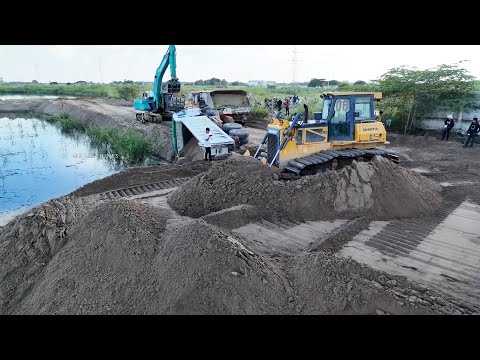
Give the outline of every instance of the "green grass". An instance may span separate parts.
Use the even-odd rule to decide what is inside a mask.
[[[116,129],[107,129],[96,126],[91,126],[86,129],[86,134],[89,135],[93,142],[99,145],[106,145],[114,153],[126,159],[132,163],[137,163],[142,161],[151,151],[151,147],[149,142],[139,134],[131,130],[124,133],[121,132]]]
[[[95,125],[86,127],[79,122],[73,119],[66,114],[61,114],[57,116],[39,116],[44,120],[52,124],[59,126],[62,132],[68,134],[72,134],[76,132],[85,133],[90,137],[92,143],[102,148],[106,154],[114,154],[116,159],[121,158],[131,164],[136,164],[142,162],[147,156],[151,154],[151,143],[133,130],[122,132],[115,128],[107,129]]]
[[[80,122],[76,121],[71,118],[66,114],[63,113],[57,116],[46,116],[42,117],[44,120],[52,124],[57,124],[60,128],[62,132],[67,133],[72,133],[73,131],[84,132],[85,132],[85,127]]]

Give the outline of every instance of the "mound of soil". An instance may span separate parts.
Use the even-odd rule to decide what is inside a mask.
[[[234,157],[213,167],[207,172],[193,178],[178,188],[169,198],[169,204],[181,214],[193,217],[199,217],[238,205],[247,204],[255,207],[257,213],[261,213],[263,218],[285,218],[289,220],[307,220],[330,219],[348,216],[353,217],[368,213],[383,219],[412,216],[430,213],[441,204],[441,187],[433,181],[415,172],[401,167],[383,158],[376,158],[370,162],[353,163],[339,171],[331,171],[286,182],[273,180],[271,169],[250,157]]]
[[[37,281],[19,296],[15,305],[2,309],[1,313],[44,314],[212,314],[276,314],[284,312],[286,299],[283,280],[261,256],[252,252],[230,235],[200,220],[166,228],[167,216],[164,210],[125,200],[102,203],[70,229],[68,242],[46,265]],[[15,264],[10,262],[10,271],[14,271]]]
[[[262,252],[256,243],[229,233],[198,219],[175,221],[168,219],[168,210],[126,200],[111,201],[98,205],[88,214],[74,206],[67,206],[69,198],[64,198],[61,203],[47,205],[50,210],[37,209],[0,229],[0,314],[350,314],[392,313],[399,314],[424,313],[478,313],[478,309],[463,309],[448,297],[409,282],[403,277],[389,275],[372,269],[349,259],[340,258],[314,244],[310,249],[279,263]]]
[[[19,216],[0,229],[0,314],[5,312],[10,308],[16,305],[24,296],[30,292],[41,275],[46,265],[61,249],[68,241],[68,229],[72,224],[85,216],[87,211],[84,207],[76,203],[74,197],[64,197],[52,200],[32,209],[24,215]]]
[[[478,313],[478,309],[472,308],[468,310],[459,306],[456,300],[448,296],[442,295],[435,291],[427,289],[415,283],[408,281],[405,277],[393,275],[378,271],[350,259],[339,257],[319,251],[310,253],[305,252],[293,259],[291,270],[295,284],[295,294],[296,312],[303,314],[400,314],[404,315],[415,314],[429,314]]]

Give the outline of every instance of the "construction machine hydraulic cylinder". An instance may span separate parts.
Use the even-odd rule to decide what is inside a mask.
[[[277,151],[272,161],[269,165],[271,167],[275,161],[278,156],[279,152],[284,148],[286,144],[290,139],[290,137],[292,130],[302,116],[302,114],[297,114],[294,118],[290,125],[286,130],[286,134],[283,139],[279,146]]]

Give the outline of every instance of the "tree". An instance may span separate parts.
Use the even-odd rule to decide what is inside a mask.
[[[312,78],[308,84],[308,87],[320,87],[325,85],[327,83],[323,80],[321,80],[319,79],[313,78],[313,80]]]
[[[205,83],[203,80],[198,80],[194,82],[194,85],[202,86],[206,84]]]
[[[221,80],[221,85],[223,86],[227,86],[228,84],[228,82],[224,79]]]
[[[368,84],[366,82],[362,80],[359,80],[353,83],[355,84],[352,85],[364,85]]]
[[[329,83],[329,85],[333,86],[337,86],[341,83],[339,81],[335,80],[330,80]]]
[[[130,84],[128,85],[121,85],[117,87],[117,92],[120,98],[127,100],[132,100],[139,95],[140,91],[138,86],[136,85]]]
[[[475,78],[458,65],[462,62],[451,65],[440,65],[433,69],[421,70],[404,66],[391,69],[380,77],[378,81],[381,90],[384,96],[383,108],[393,115],[399,115],[404,123],[404,133],[413,128],[417,127],[417,120],[422,120],[433,112],[442,110],[459,111],[465,108],[477,109],[475,93]]]
[[[36,80],[32,80],[32,84],[38,84],[38,81]]]
[[[210,79],[205,81],[205,85],[208,85],[217,86],[221,84],[221,80],[217,78],[214,77]]]

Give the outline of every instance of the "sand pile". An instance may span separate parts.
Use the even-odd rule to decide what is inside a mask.
[[[392,313],[399,314],[422,313],[479,313],[476,309],[467,310],[456,305],[455,300],[408,282],[404,277],[390,275],[371,269],[352,260],[338,257],[313,245],[306,251],[279,263],[262,252],[256,243],[230,234],[201,220],[172,221],[168,219],[168,210],[153,207],[133,201],[119,200],[101,204],[85,215],[78,211],[74,223],[62,238],[62,246],[47,247],[49,230],[23,230],[49,227],[38,212],[33,216],[21,216],[0,233],[0,262],[1,266],[0,297],[0,314],[297,314]],[[60,220],[64,214],[60,211],[48,218]]]
[[[292,260],[291,269],[295,285],[295,294],[296,312],[303,314],[452,314],[464,314],[477,313],[480,311],[470,306],[466,308],[459,306],[455,299],[411,282],[402,276],[397,276],[378,271],[350,259],[339,257],[319,251],[313,252],[304,252]]]
[[[200,220],[166,228],[167,218],[164,210],[144,205],[131,201],[120,200],[101,204],[69,230],[68,242],[45,266],[37,280],[24,291],[18,294],[15,306],[2,307],[0,313],[50,314],[54,313],[63,314],[224,314],[276,314],[285,312],[286,306],[284,280],[261,256],[252,252],[228,234]],[[7,265],[6,274],[15,272],[16,262],[5,263],[2,258],[2,265]],[[7,299],[10,294],[2,292],[2,298]]]
[[[86,214],[86,209],[75,203],[75,198],[67,196],[49,201],[12,220],[0,230],[0,314],[20,301],[23,296],[30,291],[48,263],[61,249],[68,241],[67,235],[69,226]]]
[[[343,216],[356,216],[367,213],[382,218],[390,218],[408,216],[416,216],[436,210],[441,201],[441,187],[431,180],[417,173],[401,167],[383,158],[377,158],[370,162],[355,163],[338,171],[332,171],[302,178],[294,181],[279,181],[273,180],[270,168],[251,158],[243,157],[235,157],[215,166],[207,172],[199,175],[184,184],[171,195],[168,203],[181,214],[193,217],[200,217],[239,205],[246,204],[253,206],[256,213],[261,213],[263,218],[285,218],[291,220],[304,220],[331,219]]]

